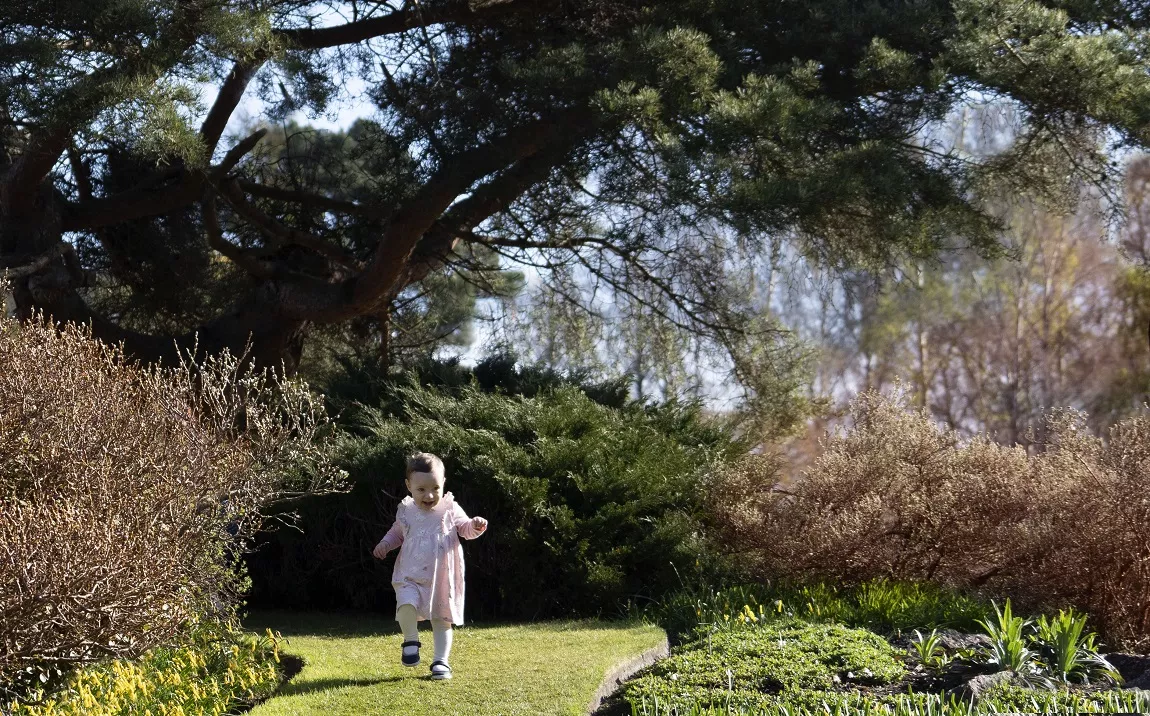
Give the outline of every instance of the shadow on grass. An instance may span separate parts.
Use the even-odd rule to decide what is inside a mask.
[[[296,678],[306,665],[305,659],[293,654],[283,652],[280,656],[281,682],[273,694],[257,701],[237,704],[235,710],[228,712],[240,715],[248,713],[256,706],[270,699],[296,695],[303,695],[346,687],[365,687],[385,683],[401,681],[404,677],[397,676],[376,678],[323,679],[298,681]]]
[[[311,681],[302,681],[294,680],[286,683],[274,694],[276,698],[295,696],[347,687],[367,687],[387,683],[393,683],[406,680],[411,677],[395,676],[375,678],[340,678],[322,679]]]
[[[257,632],[263,632],[266,627],[288,638],[293,636],[366,637],[388,636],[398,634],[398,626],[390,614],[355,612],[298,612],[283,610],[258,610],[251,613],[244,621],[245,628]],[[574,630],[614,630],[627,629],[637,626],[639,622],[632,620],[621,621],[583,620],[568,620],[529,622],[498,622],[468,623],[461,628],[468,630],[481,630],[528,626],[537,631],[558,632]]]
[[[301,612],[274,610],[252,611],[243,621],[244,627],[257,633],[269,628],[285,637],[299,636],[362,637],[387,636],[399,633],[398,626],[393,619],[380,614],[345,612]]]

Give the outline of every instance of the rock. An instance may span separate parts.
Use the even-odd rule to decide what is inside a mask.
[[[1127,679],[1125,677],[1121,688],[1134,689],[1150,690],[1150,670],[1149,670],[1133,678]]]
[[[1130,689],[1140,689],[1150,691],[1150,669],[1130,679],[1124,679],[1120,687]]]
[[[1133,682],[1145,680],[1150,670],[1150,656],[1120,653],[1112,653],[1104,656],[1108,662],[1117,669],[1128,686]],[[1135,688],[1147,688],[1147,686],[1136,686]],[[1150,683],[1149,679],[1141,683]]]
[[[940,646],[951,652],[961,649],[969,649],[990,646],[990,638],[984,634],[966,634],[953,629],[939,629],[937,633]],[[894,646],[913,651],[916,639],[913,632],[903,632],[891,642]],[[925,638],[929,634],[929,630],[919,630]]]
[[[947,693],[957,696],[960,700],[973,703],[977,703],[985,694],[987,690],[999,684],[1010,682],[1015,676],[1014,672],[1010,670],[975,676]]]
[[[951,629],[943,629],[938,632],[939,640],[942,646],[948,650],[967,649],[982,647],[986,647],[990,645],[990,638],[984,634],[967,634]]]

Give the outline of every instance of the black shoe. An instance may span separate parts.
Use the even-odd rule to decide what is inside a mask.
[[[434,660],[430,666],[431,672],[431,678],[437,680],[452,679],[452,670],[444,660]]]
[[[420,656],[419,649],[421,646],[421,642],[417,640],[403,642],[401,648],[401,661],[404,666],[411,667],[419,665],[420,661]],[[414,653],[408,653],[408,647],[415,647]]]

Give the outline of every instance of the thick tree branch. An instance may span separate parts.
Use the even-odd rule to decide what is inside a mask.
[[[48,174],[68,145],[71,137],[70,127],[56,126],[32,138],[17,161],[10,167],[7,175],[0,180],[0,202],[10,211],[14,211],[18,206],[30,202],[39,185]]]
[[[466,1],[451,0],[423,7],[418,3],[406,3],[404,9],[383,16],[325,28],[303,28],[277,31],[277,35],[299,49],[319,49],[360,42],[371,38],[400,33],[412,29],[439,24],[479,24],[522,9],[528,4],[524,1],[501,0],[489,1],[476,8]]]
[[[262,128],[257,130],[240,142],[227,153],[219,165],[212,168],[212,174],[217,180],[226,175],[246,154],[250,152],[267,133],[267,128]]]
[[[88,166],[83,163],[83,159],[74,142],[68,144],[67,150],[70,164],[76,184],[78,195],[81,201],[87,201],[92,199],[92,180],[90,171]]]
[[[563,161],[569,151],[583,139],[585,132],[571,130],[539,151],[519,161],[496,177],[474,190],[468,198],[451,207],[442,220],[455,231],[469,230],[499,211],[506,208],[527,190],[545,180],[554,168]]]
[[[161,215],[191,205],[201,197],[208,182],[208,176],[201,170],[185,170],[179,173],[174,173],[159,186],[152,179],[110,197],[65,205],[62,223],[63,231],[78,231],[100,228],[141,218]],[[260,128],[230,150],[220,164],[210,170],[210,175],[218,179],[226,175],[243,156],[250,152],[268,130]]]
[[[479,187],[467,198],[454,205],[421,239],[408,265],[406,284],[418,281],[443,264],[457,242],[483,221],[508,206],[531,187],[545,180],[554,167],[559,164],[570,150],[584,135],[580,132],[571,132],[539,152],[523,159],[494,178]]]
[[[74,248],[65,242],[60,241],[48,251],[30,260],[16,258],[0,259],[0,275],[9,279],[17,279],[37,273],[45,269],[54,261],[68,252],[74,252]]]
[[[164,214],[193,204],[202,193],[207,179],[201,172],[190,171],[160,186],[139,186],[106,198],[65,205],[62,221],[63,231],[78,231],[101,228],[136,219]]]
[[[395,293],[406,273],[407,263],[416,245],[458,196],[468,190],[475,181],[542,151],[550,144],[564,141],[573,134],[588,131],[593,123],[593,115],[585,108],[578,108],[522,126],[506,135],[451,159],[439,172],[396,213],[370,264],[351,288],[352,304],[358,306],[370,306]]]
[[[214,103],[203,123],[200,132],[200,136],[206,148],[206,156],[210,159],[233,112],[240,102],[248,84],[263,63],[263,58],[235,62],[234,67],[221,87]]]

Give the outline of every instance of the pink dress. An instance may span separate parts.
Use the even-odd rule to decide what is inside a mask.
[[[422,510],[409,495],[398,506],[395,522],[381,542],[390,551],[400,547],[393,571],[392,582],[397,598],[397,607],[406,603],[414,606],[420,620],[439,619],[455,624],[463,624],[463,614],[465,585],[464,562],[460,538],[473,539],[479,536],[465,512],[455,502],[452,494],[447,492],[433,510]]]

